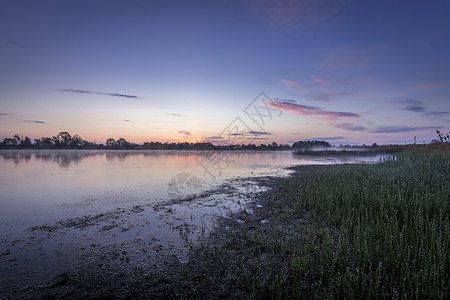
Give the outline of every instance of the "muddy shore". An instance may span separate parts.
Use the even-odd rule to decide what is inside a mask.
[[[282,221],[276,217],[278,204],[284,200],[276,198],[282,182],[286,178],[268,177],[252,178],[261,187],[265,187],[266,191],[257,193],[253,200],[245,204],[239,211],[215,216],[211,228],[201,228],[203,234],[191,235],[192,239],[186,238],[186,260],[181,259],[174,251],[157,243],[153,244],[145,243],[137,238],[134,249],[124,248],[119,242],[105,246],[90,245],[90,251],[80,251],[79,257],[55,276],[47,278],[38,284],[26,285],[10,294],[7,298],[20,299],[148,299],[174,298],[238,298],[247,296],[251,288],[245,286],[236,280],[243,274],[236,274],[243,271],[232,267],[240,260],[245,260],[247,266],[255,258],[252,247],[246,245],[246,239],[240,238],[256,231],[268,235],[281,227],[287,230],[291,227],[288,220]],[[293,167],[294,172],[289,176],[299,176],[313,172],[321,171],[334,167],[331,165],[303,166]],[[145,261],[130,259],[132,251],[148,254]],[[196,230],[186,225],[186,228],[178,228],[181,234],[188,235]],[[95,220],[87,219],[85,220],[70,220],[82,227]],[[258,255],[259,269],[270,271],[270,266],[260,266],[265,260]],[[131,211],[119,213],[139,213],[142,208],[135,208]],[[308,227],[308,218],[306,213],[301,221]],[[35,228],[34,230],[53,230],[55,228]],[[238,197],[240,196],[229,192],[228,197]],[[232,255],[222,256],[223,250]],[[235,262],[226,262],[231,256]],[[68,224],[58,224],[58,226],[68,226]],[[167,206],[159,209],[171,209]]]

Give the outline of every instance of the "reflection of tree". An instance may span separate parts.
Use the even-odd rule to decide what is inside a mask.
[[[13,161],[15,165],[19,165],[21,163],[27,163],[31,160],[32,154],[31,152],[11,152],[7,151],[9,152],[4,152],[0,153],[0,154],[6,162],[7,161]]]
[[[112,161],[116,160],[123,161],[128,157],[132,155],[139,155],[143,154],[139,152],[121,151],[109,151],[107,152],[106,153],[106,158],[108,161]]]
[[[2,158],[6,161],[11,161],[15,164],[28,163],[33,159],[37,161],[47,162],[52,162],[58,164],[61,168],[66,168],[73,164],[78,164],[84,159],[95,156],[104,156],[108,161],[112,161],[116,160],[121,161],[125,161],[128,157],[133,156],[156,157],[163,155],[172,156],[177,156],[204,155],[208,156],[214,154],[213,152],[199,151],[196,150],[192,151],[175,151],[165,150],[161,151],[155,150],[143,150],[139,151],[131,150],[108,150],[104,151],[66,150],[40,150],[36,151],[30,150],[21,150],[17,151],[9,150],[4,151],[0,151],[0,158]]]
[[[26,151],[3,151],[5,152],[0,152],[0,156],[6,161],[13,161],[17,165],[21,163],[28,163],[33,158],[38,161],[40,160],[44,162],[53,162],[57,164],[61,167],[66,168],[73,164],[77,164],[83,159],[91,156],[102,155],[102,153],[96,152],[92,153],[81,151],[42,151],[38,152]]]

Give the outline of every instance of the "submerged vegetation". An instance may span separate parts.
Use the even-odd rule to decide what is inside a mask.
[[[377,164],[301,167],[297,175],[280,181],[262,203],[263,207],[253,216],[240,215],[241,223],[233,222],[222,234],[225,238],[211,250],[199,267],[208,270],[207,280],[222,290],[230,289],[228,296],[251,295],[256,298],[267,298],[282,299],[289,298],[412,299],[445,299],[450,295],[450,152],[449,143],[440,145],[439,150],[416,151],[397,154]]]

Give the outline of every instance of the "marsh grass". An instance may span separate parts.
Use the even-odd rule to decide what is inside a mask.
[[[376,164],[332,166],[324,171],[305,172],[291,178],[280,180],[275,189],[264,202],[264,212],[258,217],[270,219],[267,225],[257,222],[242,228],[227,228],[225,242],[212,250],[205,262],[209,271],[210,280],[220,285],[223,291],[231,291],[227,296],[251,295],[255,298],[283,299],[287,298],[414,299],[446,299],[450,297],[450,156],[448,151],[418,151],[398,154]]]

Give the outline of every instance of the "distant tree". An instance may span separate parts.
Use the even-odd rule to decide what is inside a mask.
[[[72,140],[72,136],[67,132],[60,132],[58,135],[53,137],[52,140],[55,146],[59,148],[63,147],[68,147],[70,144]]]
[[[17,144],[17,140],[13,138],[4,138],[3,143],[1,143],[5,146],[16,146]]]
[[[34,146],[37,148],[41,148],[42,144],[41,143],[41,139],[34,139]]]
[[[84,143],[83,139],[77,134],[75,134],[75,135],[71,137],[69,145],[72,148],[76,148],[81,147]]]
[[[294,143],[292,147],[292,148],[299,149],[304,149],[321,148],[325,148],[332,147],[332,145],[325,141],[311,141],[307,140],[309,141],[299,141]]]
[[[52,138],[48,137],[42,137],[40,143],[41,147],[49,148],[53,145],[52,140]]]
[[[117,147],[120,148],[126,148],[130,147],[130,143],[123,138],[119,138],[116,142]]]
[[[109,138],[105,141],[107,142],[105,143],[107,147],[113,148],[116,147],[116,142],[114,138]]]
[[[13,137],[16,141],[16,145],[21,145],[23,142],[23,137],[21,135],[17,134]]]
[[[273,143],[268,146],[272,148],[274,149],[277,149],[278,148],[278,144],[275,142],[271,142]]]
[[[31,147],[32,144],[32,140],[27,136],[23,139],[22,144],[25,147]]]

